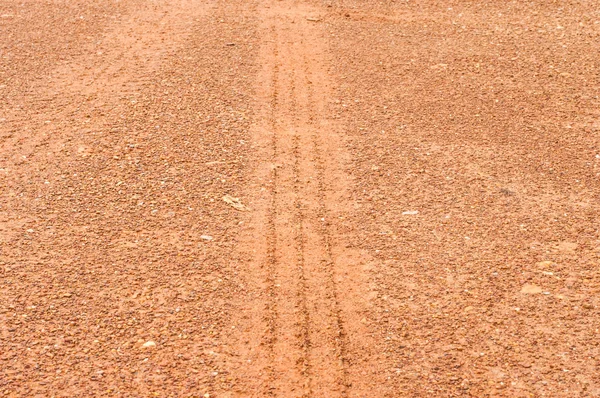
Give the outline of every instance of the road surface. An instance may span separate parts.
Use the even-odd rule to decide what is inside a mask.
[[[529,2],[302,0],[122,0],[24,1],[0,1],[0,397],[588,397],[599,396],[600,262],[600,102],[598,98],[600,19],[595,1]]]

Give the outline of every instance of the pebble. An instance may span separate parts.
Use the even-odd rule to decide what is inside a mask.
[[[548,267],[552,265],[554,263],[551,261],[542,261],[535,264],[539,267]]]
[[[156,343],[153,341],[148,341],[142,345],[142,348],[151,348],[156,346]]]
[[[207,241],[212,241],[213,239],[213,237],[208,235],[201,235],[201,237],[200,238]]]
[[[416,210],[411,210],[409,211],[405,211],[401,214],[404,215],[416,215],[420,212]]]
[[[243,204],[242,203],[240,199],[227,194],[227,195],[223,196],[222,199],[223,201],[231,206],[237,210],[242,211],[246,211],[250,210],[248,207]]]
[[[578,248],[578,244],[573,242],[569,242],[565,241],[558,244],[557,248],[561,251],[570,252],[574,251]]]
[[[530,294],[537,294],[542,292],[542,288],[539,286],[532,284],[526,284],[522,286],[521,293]]]

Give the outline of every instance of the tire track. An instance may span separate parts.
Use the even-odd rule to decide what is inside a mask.
[[[273,54],[273,74],[277,76],[271,104],[271,151],[275,163],[271,196],[270,225],[274,246],[270,244],[270,280],[271,320],[272,362],[269,383],[271,393],[278,396],[288,396],[291,390],[295,391],[294,396],[346,396],[346,378],[344,374],[343,346],[338,315],[331,260],[325,245],[328,241],[320,225],[325,214],[319,208],[318,189],[322,189],[322,182],[315,184],[313,180],[321,178],[311,145],[316,126],[310,119],[326,116],[312,114],[318,109],[312,102],[315,96],[307,91],[308,76],[304,67],[306,55],[311,52],[311,39],[307,40],[306,9],[296,4],[292,6],[271,7],[268,12],[274,43],[282,50]],[[315,84],[326,84],[318,80]]]
[[[277,282],[275,288],[278,312],[277,316],[278,322],[275,332],[274,359],[275,379],[273,383],[278,396],[286,394],[290,386],[297,386],[298,396],[310,396],[310,378],[309,371],[310,343],[308,339],[309,315],[306,303],[306,284],[304,272],[304,242],[302,234],[302,214],[298,207],[298,178],[301,165],[297,156],[297,134],[298,104],[295,61],[295,55],[289,28],[280,18],[273,18],[274,26],[277,31],[278,45],[281,50],[275,62],[278,63],[279,100],[274,108],[277,124],[272,132],[277,150],[276,156],[277,184],[275,192],[275,228],[277,245],[275,275]]]
[[[310,331],[309,344],[313,347],[311,361],[314,367],[315,377],[312,396],[340,396],[344,397],[348,395],[348,385],[345,367],[345,337],[340,316],[335,277],[335,265],[333,261],[327,227],[329,216],[325,208],[324,185],[324,170],[317,139],[319,135],[329,136],[332,127],[320,122],[328,119],[323,103],[326,97],[316,98],[313,86],[323,87],[329,84],[323,71],[310,71],[310,65],[318,69],[322,66],[322,59],[318,58],[312,35],[313,28],[306,22],[306,18],[294,19],[296,39],[294,63],[298,77],[298,132],[299,149],[296,160],[299,164],[298,180],[302,182],[299,195],[304,201],[301,211],[305,220],[304,237],[306,241],[306,258],[307,288],[310,293],[307,298],[310,315]],[[307,61],[309,55],[315,58],[311,65]]]
[[[308,123],[311,131],[310,138],[312,145],[312,154],[317,178],[316,201],[316,216],[321,222],[318,229],[324,253],[322,261],[326,275],[326,284],[331,296],[331,309],[335,322],[335,342],[337,358],[339,362],[340,372],[338,379],[341,389],[341,395],[346,397],[348,393],[348,383],[346,335],[339,302],[338,288],[335,277],[336,264],[333,258],[331,233],[328,226],[331,215],[327,211],[325,193],[330,187],[326,186],[325,179],[326,166],[322,159],[321,140],[319,133],[322,127],[319,122],[321,118],[315,115],[322,115],[322,111],[318,110],[315,101],[315,95],[312,80],[315,80],[315,75],[310,69],[310,64],[304,56],[303,61],[305,72],[305,81],[307,89]]]
[[[277,207],[276,198],[278,175],[277,167],[273,167],[270,188],[270,207],[268,215],[267,261],[267,277],[268,293],[267,314],[268,318],[267,323],[268,327],[267,344],[269,352],[268,383],[268,394],[272,393],[271,387],[275,381],[274,368],[274,348],[276,336],[277,314],[278,314],[277,307],[275,279],[277,264],[276,256],[277,246],[277,239],[275,221],[275,216]],[[278,80],[279,68],[277,63],[275,63],[272,70],[271,83],[270,118],[269,122],[272,133],[271,142],[271,164],[275,166],[275,160],[278,156],[277,125],[276,110],[278,106]],[[276,30],[272,27],[271,31],[274,38],[273,58],[278,60],[278,51]]]
[[[296,73],[292,69],[291,114],[294,123],[292,143],[292,150],[294,162],[293,166],[294,188],[294,193],[295,199],[294,206],[296,211],[294,224],[296,235],[295,234],[297,257],[297,267],[299,278],[299,303],[302,319],[301,334],[300,343],[302,344],[303,354],[301,365],[301,373],[305,379],[306,396],[312,396],[312,379],[310,358],[311,354],[310,330],[311,318],[307,302],[307,285],[308,283],[305,270],[306,265],[305,256],[305,250],[304,219],[303,204],[301,200],[301,153],[300,149],[301,141],[301,137],[298,128],[300,122],[296,89],[297,81]]]
[[[242,366],[252,362],[252,369],[239,369],[239,396],[332,397],[351,397],[350,356],[362,358],[361,348],[367,336],[356,335],[356,350],[350,350],[344,309],[356,310],[355,295],[344,297],[349,302],[342,305],[340,293],[359,289],[348,285],[339,286],[339,267],[347,274],[354,274],[351,262],[336,263],[331,221],[335,216],[328,207],[332,192],[347,183],[337,164],[339,139],[327,105],[330,87],[322,36],[313,16],[324,10],[306,6],[302,1],[283,3],[263,0],[255,12],[262,17],[263,46],[258,56],[263,69],[257,77],[257,98],[253,140],[256,144],[256,170],[250,185],[250,202],[253,209],[247,233],[240,239],[240,250],[250,254],[247,279],[254,290],[253,296],[262,298],[243,306],[248,315],[240,320],[238,340],[246,341],[240,348]],[[351,277],[346,283],[355,283],[359,278]],[[325,159],[325,151],[331,152],[331,159]],[[341,200],[337,205],[344,209],[346,204]],[[357,361],[357,366],[366,361]]]

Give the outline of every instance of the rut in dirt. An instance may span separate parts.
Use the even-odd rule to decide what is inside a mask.
[[[247,340],[250,360],[256,380],[250,382],[248,377],[240,376],[241,384],[255,383],[262,396],[301,396],[344,397],[372,382],[357,374],[356,367],[366,355],[355,346],[363,346],[368,337],[362,336],[355,324],[361,304],[350,292],[357,290],[356,282],[363,276],[354,269],[355,262],[342,256],[336,258],[334,232],[335,216],[347,210],[348,203],[342,195],[347,194],[348,182],[342,171],[341,151],[343,143],[339,135],[339,128],[329,110],[332,97],[328,66],[328,58],[321,28],[314,24],[315,16],[324,10],[297,4],[290,5],[265,2],[257,12],[264,17],[261,27],[263,42],[258,63],[263,65],[257,79],[257,120],[253,128],[254,140],[258,145],[256,172],[250,195],[255,214],[250,222],[251,229],[239,242],[242,249],[251,252],[253,272],[248,275],[261,297],[255,304],[253,320],[241,328],[254,337],[242,336]]]

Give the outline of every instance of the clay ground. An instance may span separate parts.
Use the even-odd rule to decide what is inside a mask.
[[[162,0],[0,0],[0,397],[600,397],[600,101],[598,97],[600,18],[596,1]]]

